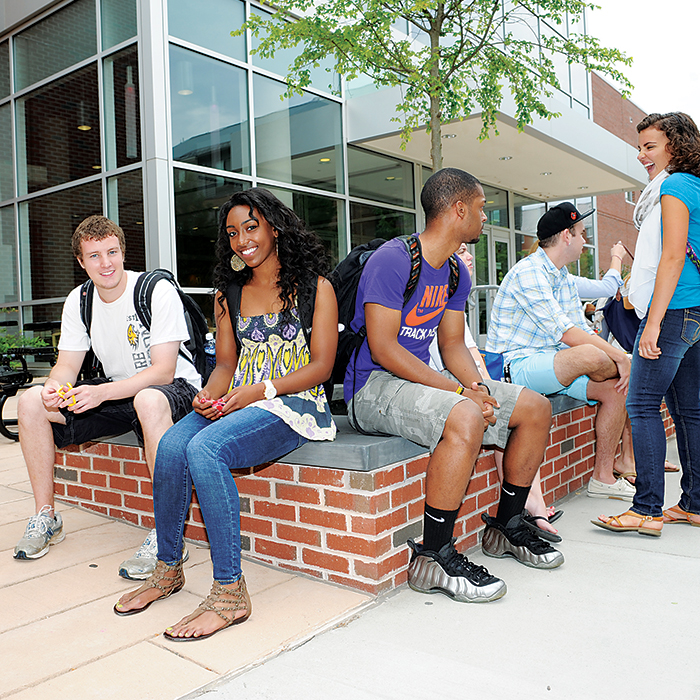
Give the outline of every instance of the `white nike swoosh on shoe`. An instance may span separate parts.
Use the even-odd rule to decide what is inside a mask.
[[[426,515],[435,521],[440,523],[444,523],[446,519],[442,518],[438,518],[428,513],[425,513]]]

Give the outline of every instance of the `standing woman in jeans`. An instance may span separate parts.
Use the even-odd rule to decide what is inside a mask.
[[[325,279],[327,255],[318,238],[307,231],[295,213],[265,189],[255,188],[234,194],[220,210],[216,268],[214,272],[217,364],[209,380],[193,401],[194,410],[163,436],[159,445],[154,472],[154,507],[158,540],[158,561],[155,572],[140,589],[124,595],[113,609],[119,616],[140,613],[156,601],[179,591],[185,585],[181,559],[184,530],[194,484],[210,542],[214,582],[209,596],[194,612],[163,632],[173,642],[203,639],[250,616],[252,608],[241,570],[239,497],[231,470],[248,468],[274,460],[311,440],[333,440],[336,432],[322,384],[331,374],[337,346],[337,306],[332,285]],[[301,321],[313,314],[309,346]],[[240,297],[239,312],[232,318],[227,302]]]
[[[593,523],[612,531],[635,531],[643,534],[659,536],[664,524],[683,523],[700,526],[700,261],[697,256],[700,251],[700,132],[691,118],[683,113],[650,114],[638,124],[640,161],[648,171],[651,181],[640,198],[635,215],[644,210],[637,247],[638,254],[632,274],[630,298],[638,312],[644,312],[634,347],[627,405],[632,427],[633,444],[637,471],[636,492],[632,508],[621,516],[601,517]],[[678,449],[683,472],[681,480],[682,495],[679,504],[663,511],[666,437],[659,409],[664,398],[675,424]]]

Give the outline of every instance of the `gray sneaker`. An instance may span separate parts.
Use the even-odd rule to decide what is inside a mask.
[[[38,559],[48,553],[50,545],[60,543],[65,537],[61,513],[55,513],[55,517],[51,517],[51,506],[46,505],[41,508],[39,513],[31,517],[26,527],[24,535],[14,549],[14,559],[21,560]]]
[[[157,562],[157,537],[156,530],[152,529],[142,544],[133,557],[121,563],[119,569],[119,576],[131,580],[144,580],[150,577],[154,573]],[[186,562],[189,557],[189,552],[183,543],[183,550],[182,563]]]
[[[505,526],[483,512],[481,517],[486,526],[482,539],[482,552],[489,556],[499,558],[510,556],[527,566],[540,569],[553,569],[564,563],[564,556],[528,528],[521,515],[514,515]]]
[[[437,552],[426,550],[412,540],[408,540],[408,545],[413,551],[408,571],[408,585],[414,590],[429,594],[440,592],[459,602],[488,602],[501,598],[507,591],[506,583],[491,575],[486,568],[473,563],[455,549],[453,539]]]

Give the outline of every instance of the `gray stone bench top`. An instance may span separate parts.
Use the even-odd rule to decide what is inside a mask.
[[[350,427],[347,416],[334,416],[338,431],[334,442],[325,441],[309,442],[276,461],[288,464],[312,466],[357,471],[371,471],[392,464],[406,461],[422,455],[427,455],[427,449],[400,437],[386,436],[366,436],[355,431]],[[553,416],[587,404],[564,395],[555,395],[550,397]],[[133,431],[120,436],[104,438],[100,442],[132,446],[139,446],[138,438]]]

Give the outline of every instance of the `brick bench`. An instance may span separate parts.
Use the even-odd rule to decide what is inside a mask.
[[[241,523],[243,551],[252,558],[376,594],[404,583],[408,561],[407,537],[421,537],[427,452],[422,448],[401,438],[367,437],[352,431],[345,417],[336,417],[339,432],[335,442],[307,444],[277,462],[234,472],[241,497]],[[133,435],[56,450],[55,491],[58,499],[148,528],[153,527],[152,486],[141,450]],[[594,455],[593,425],[596,409],[566,397],[554,397],[552,430],[541,471],[543,492],[548,505],[584,486],[592,470]],[[496,506],[500,490],[492,451],[481,450],[454,532],[461,552],[477,545],[482,524],[479,514]],[[195,494],[184,534],[189,540],[206,541],[206,532]]]

